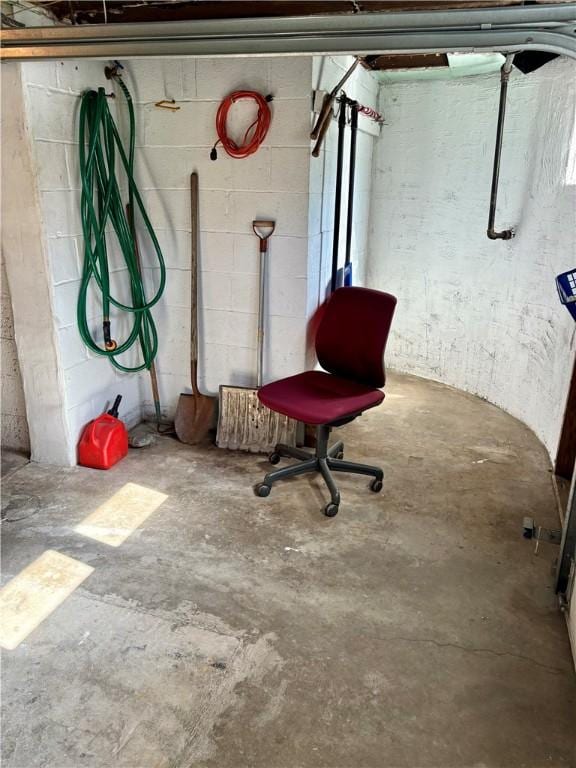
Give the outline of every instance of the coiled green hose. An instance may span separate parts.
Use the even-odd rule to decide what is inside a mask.
[[[150,368],[157,353],[158,345],[157,330],[150,310],[159,301],[165,287],[166,273],[162,252],[133,177],[135,138],[135,117],[131,96],[121,77],[117,75],[115,79],[124,94],[129,114],[129,146],[127,154],[109,109],[104,88],[87,91],[82,96],[79,125],[79,157],[82,188],[81,201],[81,214],[84,242],[84,258],[81,282],[77,305],[77,318],[80,334],[87,347],[95,353],[107,357],[116,368],[125,372],[135,372]],[[160,281],[157,293],[147,302],[139,264],[134,222],[129,220],[122,201],[116,170],[118,158],[125,173],[128,187],[128,202],[132,220],[138,208],[154,248],[160,269]],[[125,304],[111,295],[106,231],[110,224],[114,230],[126,264],[132,300],[132,305]],[[104,348],[97,342],[91,332],[87,315],[87,295],[93,279],[101,293],[103,320]],[[133,315],[132,328],[125,341],[118,343],[112,338],[110,323],[110,305]],[[131,348],[139,340],[143,362],[133,367],[121,364],[117,358]]]

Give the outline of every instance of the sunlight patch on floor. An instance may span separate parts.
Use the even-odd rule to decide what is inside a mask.
[[[0,647],[12,651],[57,608],[94,570],[91,566],[52,550],[47,550],[10,581],[0,592]]]
[[[128,483],[74,528],[75,532],[111,546],[118,547],[169,497],[165,494],[134,483]]]

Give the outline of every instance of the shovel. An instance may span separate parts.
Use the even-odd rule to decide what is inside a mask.
[[[188,444],[196,444],[203,440],[214,423],[216,398],[203,395],[199,391],[197,381],[198,355],[198,346],[197,331],[198,327],[197,308],[198,237],[199,233],[198,216],[199,195],[198,190],[198,173],[191,173],[191,180],[191,382],[192,394],[182,393],[179,398],[175,419],[175,429],[178,439],[182,442]]]

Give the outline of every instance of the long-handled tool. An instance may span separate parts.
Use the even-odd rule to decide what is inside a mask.
[[[353,73],[360,62],[360,58],[356,57],[354,62],[334,88],[324,98],[318,118],[309,137],[316,142],[322,131],[322,137],[325,133],[322,129],[326,121],[330,120],[332,116],[332,108],[335,100],[338,93]],[[319,144],[314,150],[316,154],[313,153],[316,158],[318,156]]]
[[[348,196],[347,221],[345,261],[344,267],[338,270],[337,279],[337,287],[348,287],[352,285],[352,272],[351,251],[353,228],[353,210],[355,183],[355,175],[356,153],[358,122],[358,116],[360,105],[355,101],[350,101],[350,126],[351,130],[350,143]]]
[[[513,230],[509,229],[501,231],[495,231],[495,219],[502,144],[508,83],[514,59],[514,54],[508,54],[501,69],[501,85],[497,129],[490,202],[489,218],[487,231],[487,235],[489,239],[495,240],[499,239],[508,240],[512,238],[514,234]]]
[[[191,382],[192,394],[181,393],[178,402],[175,419],[175,432],[181,442],[189,444],[196,444],[205,438],[208,432],[214,425],[216,399],[200,393],[197,382],[198,356],[198,346],[197,287],[198,258],[199,218],[199,206],[198,173],[191,173],[191,350]]]
[[[257,388],[246,388],[224,385],[220,386],[220,396],[217,441],[217,447],[254,452],[269,452],[278,443],[295,445],[297,422],[281,414],[271,411],[258,400],[257,391],[262,386],[263,374],[264,326],[264,313],[268,240],[275,230],[275,222],[267,220],[254,220],[253,229],[260,241],[260,279],[257,344]]]
[[[334,227],[333,236],[332,262],[331,279],[331,293],[337,288],[337,281],[339,250],[340,224],[342,186],[344,142],[344,137],[346,121],[347,100],[344,95],[340,100],[340,109],[338,123],[337,164],[336,170],[335,193]]]

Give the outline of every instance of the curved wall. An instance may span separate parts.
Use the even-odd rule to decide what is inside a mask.
[[[528,76],[515,71],[510,80],[496,228],[515,226],[516,236],[512,241],[489,241],[486,232],[499,92],[499,75],[469,77],[454,81],[421,81],[382,85],[380,106],[386,120],[375,154],[367,284],[394,293],[399,301],[386,357],[389,367],[444,382],[487,399],[531,426],[553,457],[557,446],[574,355],[574,322],[557,298],[554,275],[576,266],[576,175],[574,171],[575,144],[576,62],[562,57]]]

